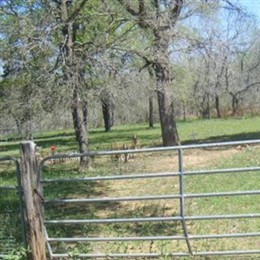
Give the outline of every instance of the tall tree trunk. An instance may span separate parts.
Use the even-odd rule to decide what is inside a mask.
[[[220,102],[219,97],[217,94],[215,97],[215,105],[218,119],[219,118],[221,118],[220,106]]]
[[[208,115],[207,117],[210,121],[211,117],[210,104],[210,95],[211,94],[207,93],[207,107]]]
[[[21,139],[22,137],[22,128],[20,119],[15,118],[15,121],[19,136],[20,136]]]
[[[105,130],[106,132],[110,131],[112,127],[114,124],[114,109],[115,105],[114,104],[113,97],[109,89],[103,89],[101,92],[100,96],[101,96],[102,109],[104,124]]]
[[[88,143],[87,132],[84,124],[84,120],[82,107],[79,95],[78,88],[74,86],[73,95],[73,99],[71,109],[72,107],[72,112],[73,122],[76,138],[78,142],[79,146],[79,152],[82,153],[88,152]],[[90,161],[89,157],[81,157],[80,160],[80,167],[83,168],[88,168],[90,165]]]
[[[170,146],[179,145],[180,143],[175,118],[174,108],[172,94],[173,93],[172,78],[170,71],[169,65],[170,63],[168,53],[168,48],[169,42],[166,36],[160,35],[165,32],[156,31],[155,34],[155,41],[154,56],[156,57],[155,61],[153,65],[154,66],[157,88],[157,94],[159,110],[162,138],[164,146]]]
[[[109,98],[106,98],[102,99],[102,107],[103,117],[105,129],[106,132],[110,131],[114,123],[114,110],[113,105],[111,101]]]
[[[24,117],[24,135],[26,136],[24,136],[26,140],[33,140],[32,125],[32,111],[30,107],[28,107]]]
[[[148,114],[149,120],[149,128],[153,128],[154,126],[153,110],[153,98],[151,95],[149,98],[149,116]]]
[[[74,45],[76,38],[78,28],[78,24],[76,24],[75,19],[70,19],[68,7],[67,0],[61,0],[59,4],[60,6],[60,12],[61,18],[63,25],[62,31],[64,39],[64,46],[62,49],[63,55],[66,60],[66,65],[63,72],[64,80],[68,86],[72,87],[73,91],[71,103],[73,122],[76,137],[79,147],[79,152],[84,153],[88,152],[88,140],[86,126],[87,124],[86,119],[83,115],[83,106],[80,95],[80,86],[82,79],[81,75],[83,70],[78,61],[76,60],[81,57],[76,57],[74,50]],[[86,168],[90,166],[90,161],[89,157],[81,157],[80,162],[80,168]],[[83,8],[86,1],[82,0],[81,4]],[[84,103],[84,108],[86,108],[85,105]]]
[[[231,95],[232,97],[232,115],[235,115],[237,112],[239,105],[239,101],[237,97],[235,97],[237,96],[233,94]]]
[[[187,117],[186,119],[186,105],[184,101],[182,101],[183,113],[183,121],[186,121]]]
[[[146,31],[151,31],[154,37],[152,45],[153,51],[152,59],[148,58],[148,56],[143,57],[148,63],[152,65],[155,72],[155,76],[157,85],[157,93],[162,136],[164,146],[178,145],[180,143],[174,116],[173,101],[171,93],[173,89],[172,82],[172,78],[170,74],[170,68],[169,66],[170,62],[168,49],[174,37],[171,32],[177,21],[184,3],[184,0],[166,1],[152,1],[154,16],[152,10],[150,9],[151,5],[147,5],[149,1],[142,1],[144,0],[137,1],[139,5],[135,5],[136,1],[123,0],[118,0],[119,3],[124,6],[126,10],[130,13],[141,28]],[[132,5],[131,2],[135,4]]]
[[[159,110],[161,128],[163,143],[164,146],[170,146],[179,145],[180,141],[178,135],[174,114],[173,103],[171,99],[171,94],[170,96],[169,90],[165,89],[161,90],[158,90],[157,93],[158,98]]]
[[[171,85],[172,81],[169,75],[169,71],[166,67],[161,64],[157,63],[155,68],[157,83],[157,95],[159,108],[159,112],[161,128],[162,137],[164,146],[172,146],[180,144],[174,113],[174,109],[172,95],[172,87]]]
[[[25,128],[27,129],[25,129],[26,133],[25,136],[26,134],[26,140],[33,140],[32,126],[32,122],[30,119],[26,124]]]
[[[83,101],[82,107],[83,105],[82,109],[83,115],[83,123],[85,127],[85,129],[87,129],[88,115],[87,101]]]

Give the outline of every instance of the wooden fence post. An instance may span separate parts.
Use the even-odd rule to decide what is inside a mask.
[[[21,176],[24,195],[25,209],[26,214],[27,234],[28,242],[30,249],[29,258],[32,260],[46,260],[46,253],[45,251],[46,241],[43,220],[42,208],[43,198],[41,195],[41,189],[39,171],[36,158],[35,151],[35,144],[30,141],[25,141],[20,143],[21,151]]]

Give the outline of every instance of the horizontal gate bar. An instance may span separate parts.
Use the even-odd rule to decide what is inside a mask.
[[[128,201],[132,201],[151,200],[155,200],[174,199],[178,199],[182,197],[187,198],[196,198],[213,197],[230,196],[251,195],[258,195],[260,194],[260,190],[257,190],[253,191],[247,191],[229,192],[207,193],[189,194],[177,195],[179,194],[169,195],[147,196],[126,197],[104,198],[100,198],[78,199],[59,199],[47,200],[43,203],[84,203],[103,202],[109,202]]]
[[[106,198],[98,198],[80,199],[62,199],[46,200],[45,203],[81,203],[100,202],[108,202],[127,201],[131,201],[150,200],[157,200],[172,199],[176,199],[180,198],[180,195],[176,195],[167,195],[149,196],[124,197]]]
[[[229,192],[220,192],[208,193],[190,194],[184,194],[183,196],[186,198],[195,198],[212,197],[230,196],[251,195],[258,195],[260,194],[260,190],[257,190],[253,191],[247,191]]]
[[[92,181],[99,181],[118,180],[133,179],[152,178],[172,177],[176,177],[180,175],[178,172],[162,172],[160,173],[147,173],[137,174],[123,175],[117,176],[119,175],[109,176],[99,176],[95,177],[75,178],[70,178],[50,179],[45,179],[41,181],[41,183],[45,183],[62,182],[73,182]]]
[[[187,171],[185,171],[184,170],[183,175],[188,175],[186,176],[193,175],[204,175],[228,173],[236,173],[247,172],[260,171],[260,167],[246,167],[242,168],[230,168],[206,170]]]
[[[162,217],[140,218],[129,218],[107,219],[85,219],[79,220],[79,219],[57,220],[45,220],[44,223],[47,224],[84,224],[93,223],[98,224],[117,223],[138,222],[146,222],[167,221],[181,221],[183,217],[179,216],[175,216],[177,217]],[[217,215],[191,216],[187,216],[186,215],[185,220],[216,220],[231,219],[252,218],[260,218],[260,214],[235,214],[233,215]]]
[[[109,242],[128,241],[151,241],[172,240],[184,240],[187,238],[184,236],[151,236],[147,237],[85,237],[63,238],[48,238],[48,242]],[[207,239],[212,239],[231,238],[235,238],[252,237],[256,237],[260,236],[260,233],[235,233],[231,234],[223,234],[201,235],[190,235],[189,238],[190,240]]]
[[[197,256],[214,255],[236,255],[241,254],[246,255],[255,254],[259,254],[260,252],[260,250],[258,249],[254,250],[242,250],[226,251],[210,251],[206,252],[208,251],[200,252],[194,252],[193,256]]]
[[[71,178],[49,179],[45,179],[40,182],[42,183],[46,183],[67,182],[72,182],[93,181],[99,181],[118,180],[133,179],[152,178],[173,177],[181,176],[179,172],[162,172],[160,173],[147,173],[137,174],[123,175],[117,176],[119,175],[109,176],[103,176],[80,178]],[[248,167],[246,168],[239,168],[219,169],[209,170],[189,171],[185,171],[184,170],[183,175],[199,175],[229,173],[238,173],[245,172],[260,171],[260,167]]]
[[[0,186],[0,189],[3,190],[16,190],[19,188],[16,186]]]
[[[235,238],[252,237],[256,237],[260,236],[260,233],[258,232],[254,232],[256,233],[236,233],[224,234],[220,234],[204,235],[191,235],[190,234],[189,239],[208,239],[225,238]]]
[[[82,254],[76,255],[80,257],[95,258],[106,258],[127,257],[131,258],[138,257],[159,257],[163,256],[165,257],[186,256],[190,256],[190,253],[181,252],[179,253],[135,253],[128,254],[124,253],[120,254],[121,253],[115,254]],[[233,255],[244,254],[242,255],[259,254],[260,250],[238,250],[236,251],[209,251],[197,252],[193,252],[193,256],[218,255]],[[69,257],[69,254],[52,254],[51,257],[56,258]]]
[[[47,224],[84,224],[93,223],[97,224],[116,223],[139,222],[148,222],[167,221],[178,221],[182,220],[182,217],[177,217],[179,216],[175,217],[162,217],[142,218],[128,218],[108,219],[91,219],[73,220],[74,219],[66,220],[45,220],[44,223]]]
[[[149,237],[109,237],[101,238],[97,237],[89,238],[91,237],[82,238],[84,237],[70,238],[48,238],[48,242],[78,242],[76,241],[83,242],[110,242],[129,241],[148,241],[159,240],[157,241],[166,240],[185,240],[185,237],[183,236],[151,236]]]
[[[100,258],[104,259],[108,258],[118,258],[127,257],[131,258],[140,257],[161,257],[166,256],[170,257],[183,256],[188,256],[191,254],[184,252],[180,252],[178,253],[172,253],[168,254],[160,253],[133,253],[129,254],[125,253],[121,253],[113,254],[114,253],[108,254],[80,254],[76,255],[79,257],[94,258]],[[63,258],[68,257],[71,255],[67,254],[52,254],[51,257],[54,258]]]
[[[257,214],[239,214],[221,215],[212,215],[194,216],[186,216],[185,219],[188,220],[215,220],[232,219],[250,218],[260,218],[260,214],[256,213]]]

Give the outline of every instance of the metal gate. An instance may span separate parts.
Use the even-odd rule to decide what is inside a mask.
[[[46,158],[41,162],[42,180],[45,202],[45,220],[48,249],[51,258],[71,257],[76,256],[89,258],[124,257],[159,257],[186,256],[225,255],[243,255],[260,254],[260,165],[259,148],[260,140],[204,144],[116,151],[107,151],[84,154],[58,155]],[[69,159],[75,159],[81,156],[88,156],[92,158],[101,160],[99,171],[90,170],[80,176],[72,166],[67,166],[69,173],[63,173],[64,166],[60,166],[60,162],[65,163]],[[149,168],[160,155],[164,161],[163,153],[168,153],[170,160],[166,163],[170,164],[171,160],[176,160],[176,171],[157,171],[145,172],[141,162],[149,158]],[[224,167],[208,169],[203,169],[203,160],[199,161],[205,151],[210,153],[208,159],[212,165],[219,151],[226,151],[219,160],[223,163]],[[126,157],[131,155],[135,157],[134,161],[139,161],[138,167],[119,161],[121,156]],[[230,153],[235,155],[235,163],[243,162],[243,166],[237,167],[229,166],[226,159]],[[185,159],[189,162],[195,158],[201,166],[197,169],[185,169]],[[110,163],[103,158],[109,156],[118,160]],[[166,165],[162,163],[159,168],[164,169]],[[108,166],[101,167],[102,163]],[[118,165],[113,168],[113,163]],[[77,177],[72,176],[77,173]]]
[[[11,255],[15,255],[19,250],[19,248],[26,248],[25,229],[24,216],[23,212],[22,199],[22,195],[20,175],[20,167],[18,162],[15,158],[9,157],[2,157],[0,160],[0,226],[0,258],[4,258]]]

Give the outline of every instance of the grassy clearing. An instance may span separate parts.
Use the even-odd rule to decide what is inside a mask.
[[[178,194],[179,188],[178,177],[161,178],[87,182],[68,182],[44,184],[44,193],[45,199],[67,198],[96,198]],[[179,200],[175,199],[167,200],[120,202],[109,202],[81,204],[45,204],[46,219],[83,219],[106,218],[163,217],[179,216],[180,212]],[[92,169],[86,172],[78,172],[78,163],[73,161],[62,164],[46,164],[43,170],[44,178],[66,178],[90,176],[122,175],[140,173],[149,173],[169,171],[174,172],[178,171],[178,160],[176,152],[140,154],[135,156],[134,160],[125,163],[112,160],[110,156],[94,159]],[[110,237],[127,236],[171,236],[183,234],[181,222],[173,222],[91,224],[73,225],[48,225],[47,229],[50,237],[99,237],[106,236]],[[256,139],[260,138],[260,117],[251,118],[220,120],[178,122],[178,128],[183,144],[207,142],[241,140]],[[244,149],[230,148],[226,149],[194,150],[184,152],[184,170],[191,170],[254,166],[260,166],[259,146],[251,146]],[[152,241],[140,242],[98,242],[70,243],[60,242],[52,243],[53,249],[57,252],[89,253],[96,252],[115,253],[162,252],[166,253],[182,251],[187,252],[185,241]],[[185,193],[200,193],[248,190],[260,190],[260,172],[241,173],[189,176],[185,177]],[[186,199],[185,210],[187,215],[246,214],[259,212],[260,196],[225,196],[212,198]],[[149,147],[161,145],[160,130],[158,125],[153,129],[147,129],[145,125],[139,125],[116,126],[113,131],[106,133],[101,129],[90,130],[90,150],[105,150],[110,149],[112,144],[117,143],[122,144],[131,142],[132,135],[136,134],[140,140],[142,147]],[[260,219],[242,219],[228,220],[194,221],[186,221],[189,234],[194,235],[251,232],[260,232]],[[260,244],[260,238],[249,238],[192,240],[192,246],[195,251],[249,249],[258,249]],[[49,155],[51,145],[58,145],[58,152],[74,151],[77,149],[72,130],[37,134],[34,141],[41,147],[44,156]],[[0,146],[2,151],[1,155],[10,154],[18,157],[18,142],[1,142]],[[10,167],[6,165],[0,169],[0,184],[9,184],[15,182],[15,177],[11,177]],[[220,259],[220,257],[207,257],[191,259]],[[228,259],[245,259],[244,257],[222,257]],[[258,259],[254,256],[246,259]],[[172,258],[162,257],[164,260]]]
[[[210,142],[226,141],[243,140],[256,139],[260,138],[260,117],[251,117],[249,118],[238,118],[202,120],[181,121],[177,123],[180,138],[183,144]],[[120,144],[131,143],[133,134],[137,135],[140,141],[142,147],[151,147],[160,146],[162,142],[161,137],[160,127],[157,123],[153,129],[149,129],[146,124],[134,124],[130,125],[116,125],[111,132],[106,133],[103,128],[89,129],[89,135],[90,151],[111,149],[111,145],[116,143]],[[77,151],[77,143],[76,143],[73,130],[61,130],[59,131],[52,131],[41,133],[35,133],[34,138],[35,143],[40,146],[42,155],[45,156],[50,154],[50,146],[54,145],[58,146],[58,152],[62,152]],[[13,137],[8,137],[0,140],[0,156],[8,155],[15,156],[19,156],[19,142]]]

